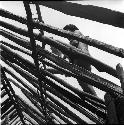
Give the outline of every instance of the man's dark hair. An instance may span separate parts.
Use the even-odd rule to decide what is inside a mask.
[[[67,25],[62,29],[67,30],[74,32],[75,30],[79,30],[76,26],[72,24],[69,24]]]

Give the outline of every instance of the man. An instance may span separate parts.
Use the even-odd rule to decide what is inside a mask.
[[[82,58],[77,58],[79,57],[75,58],[69,57],[69,59],[72,63],[84,68],[90,71],[91,71],[91,66],[87,61]],[[90,56],[90,54],[88,50],[88,45],[83,43],[76,40],[71,39],[67,39],[69,40],[71,45],[76,47],[77,48],[82,50],[86,55]],[[81,81],[82,80],[77,79],[80,86],[82,87],[83,91],[84,91],[93,95],[97,96],[95,90],[94,92],[93,86],[90,85]],[[68,24],[70,25],[67,25],[62,29],[73,32],[78,35],[80,36],[84,36],[82,34],[76,26],[72,24]]]

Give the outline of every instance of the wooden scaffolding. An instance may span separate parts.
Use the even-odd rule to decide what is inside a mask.
[[[71,32],[48,25],[46,25],[42,18],[39,5],[47,6],[48,7],[62,12],[69,15],[87,19],[122,28],[124,28],[124,14],[119,12],[112,11],[108,9],[103,8],[89,5],[82,5],[61,1],[54,3],[54,1],[50,2],[41,1],[28,2],[23,2],[27,16],[27,19],[9,12],[6,10],[0,9],[0,16],[17,21],[20,23],[27,25],[28,30],[26,30],[0,20],[0,26],[4,28],[0,30],[0,35],[12,41],[18,45],[22,48],[13,45],[5,41],[1,40],[1,60],[6,63],[7,67],[1,65],[1,98],[4,98],[7,94],[7,98],[1,103],[1,116],[2,124],[11,125],[18,125],[22,124],[26,125],[30,123],[31,125],[38,124],[38,125],[45,124],[57,124],[68,123],[75,124],[77,123],[88,124],[88,122],[71,110],[65,105],[58,100],[60,99],[72,108],[75,109],[95,123],[98,124],[108,124],[106,123],[115,124],[124,123],[124,71],[122,65],[118,64],[115,69],[100,61],[86,55],[80,50],[76,48],[66,44],[58,40],[48,37],[44,35],[44,31],[52,33],[56,35],[77,40],[115,55],[124,58],[124,49],[115,47],[99,41],[92,39],[88,37],[80,37],[75,34]],[[119,79],[121,84],[121,87],[112,82],[97,75],[87,70],[76,65],[70,63],[55,54],[50,52],[45,49],[45,45],[49,45],[59,50],[63,53],[67,55],[77,56],[86,59],[92,65],[97,68],[101,72],[105,72]],[[106,92],[104,100],[75,88],[63,80],[53,74],[52,72],[56,73],[55,72],[69,76],[85,81],[89,84],[94,86]],[[20,95],[17,95],[12,86],[13,85],[19,88],[24,95],[29,99],[32,105],[24,100]],[[33,20],[30,4],[35,4],[38,17],[37,22],[34,18]],[[32,85],[32,87],[28,84],[15,73],[11,71],[8,67],[10,67],[14,70]],[[5,29],[9,29],[10,30],[21,35],[30,38],[27,40],[6,30]],[[23,53],[29,56],[33,59],[33,62],[23,57]],[[40,29],[40,34],[33,32],[33,29]],[[47,65],[53,68],[53,71],[46,68]],[[38,41],[42,43],[42,47],[35,42]],[[15,52],[14,50],[21,52],[21,54]],[[104,17],[100,14],[104,12]],[[115,19],[120,19],[116,22]],[[10,77],[6,77],[9,75]]]

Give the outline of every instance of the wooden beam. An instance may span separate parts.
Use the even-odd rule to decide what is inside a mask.
[[[107,44],[97,40],[89,38],[90,37],[83,36],[85,37],[80,37],[77,35],[71,32],[65,30],[59,29],[49,25],[44,24],[40,22],[41,23],[34,21],[33,20],[33,25],[39,29],[39,28],[48,32],[52,33],[56,35],[62,36],[62,37],[74,39],[89,45],[93,46],[97,48],[105,51],[120,57],[124,58],[124,49],[115,47],[111,45]],[[28,23],[26,22],[28,21],[24,18],[13,14],[9,12],[2,9],[0,9],[0,15],[4,17],[12,19],[20,22],[24,24]],[[1,26],[1,21],[0,24]]]
[[[81,99],[77,97],[65,90],[61,88],[54,83],[50,80],[44,78],[45,82],[46,83],[51,86],[56,90],[60,90],[58,91],[71,101],[77,103],[86,108],[90,110],[94,113],[95,113],[99,116],[101,116],[101,117],[105,115],[104,112],[101,111],[92,105],[88,104],[90,103],[84,102],[84,100],[81,100]],[[14,66],[15,67],[12,63],[11,65],[15,70]],[[43,70],[42,72],[44,72]]]
[[[43,40],[44,41],[49,45],[54,46],[62,51],[63,53],[68,55],[71,56],[83,58],[89,62],[87,63],[89,63],[99,70],[101,72],[105,72],[112,75],[117,78],[118,78],[118,76],[116,70],[112,67],[106,64],[105,64],[98,60],[92,57],[88,56],[83,53],[78,49],[75,48],[75,47],[67,45],[68,44],[62,44],[62,42],[51,39],[47,37],[43,36],[42,39],[35,34],[36,35],[35,39],[36,38],[41,41]],[[31,49],[29,42],[23,39],[21,39],[15,35],[3,30],[0,30],[0,33],[7,38],[19,43],[19,45],[21,44],[23,46],[27,47],[27,49]],[[38,48],[42,48],[41,47],[37,45]],[[19,42],[23,41],[22,44]],[[24,31],[25,33],[24,29],[22,32]]]
[[[45,6],[56,10],[68,15],[74,16],[87,19],[94,21],[100,22],[101,23],[110,25],[115,26],[120,28],[124,28],[124,13],[105,8],[92,5],[83,5],[75,3],[68,2],[64,1],[57,1],[59,2],[52,1],[46,2],[48,1],[35,1],[31,2],[33,3]]]
[[[122,89],[118,86],[113,83],[98,76],[94,74],[87,71],[86,70],[85,72],[84,70],[84,74],[83,74],[82,75],[83,69],[78,68],[78,66],[76,69],[76,66],[71,65],[67,63],[68,62],[62,60],[61,58],[57,57],[54,55],[46,51],[42,50],[40,50],[41,52],[41,54],[45,54],[46,58],[47,58],[53,61],[54,62],[58,65],[69,70],[70,71],[74,73],[74,74],[71,74],[72,75],[75,77],[80,78],[87,79],[87,81],[88,83],[98,87],[99,88],[103,90],[104,88],[104,91],[108,91],[112,93],[113,95],[113,91],[115,91],[123,96]],[[24,65],[26,62],[31,68],[31,70],[33,65],[27,60],[23,58],[24,59],[20,59],[23,57],[15,56],[19,59],[21,60],[19,61],[23,61]],[[102,88],[98,86],[100,86],[100,85],[100,81],[101,83]],[[85,73],[86,74],[86,72],[88,73],[87,74],[85,77],[84,75]],[[106,89],[106,84],[104,83],[107,83],[107,87]],[[92,74],[92,78],[90,76],[91,76],[90,74]],[[17,55],[19,54],[15,54],[13,55]],[[80,70],[81,72],[81,73],[79,72]],[[76,75],[77,76],[73,75],[76,74]],[[87,76],[88,74],[90,75],[88,76]],[[98,84],[95,83],[99,82],[98,83]],[[32,73],[34,74],[33,71]],[[110,88],[109,86],[110,83]],[[101,78],[101,82],[100,80]],[[8,52],[8,49],[7,50]],[[10,54],[10,51],[9,52]],[[78,77],[77,75],[78,74]],[[92,83],[91,81],[92,80]]]
[[[89,96],[85,93],[80,92],[82,93],[80,93],[79,90],[77,90],[79,91],[75,90],[75,88],[71,86],[67,83],[64,82],[66,81],[63,81],[57,77],[51,74],[46,71],[44,71],[48,74],[47,75],[56,80],[69,89],[73,91],[83,99],[85,99],[82,97],[86,97],[84,96],[88,97],[86,96],[90,97],[91,101],[93,99],[94,101],[94,99],[100,103],[103,103],[102,100],[96,99],[96,97],[92,97],[90,94]],[[27,80],[31,83],[36,87],[36,85],[34,83],[38,81],[34,78],[33,80],[32,77],[34,77],[29,75],[31,74],[27,74],[29,73],[22,71],[24,72],[20,72],[22,76],[26,78],[26,80]],[[51,63],[46,62],[48,63],[45,62],[47,65]],[[55,66],[54,64],[54,68],[57,68]],[[60,70],[62,70],[61,68]],[[95,102],[94,104],[96,104]],[[99,106],[101,106],[100,104]],[[102,108],[104,108],[103,106]]]
[[[4,69],[4,67],[1,67],[1,71],[3,79],[4,79],[4,83],[5,89],[9,97],[14,105],[15,109],[16,108],[19,118],[20,116],[21,122],[25,125],[26,125],[23,118],[24,118],[24,117],[19,106],[17,102],[17,100],[15,92],[12,87],[9,81],[6,76]],[[9,86],[9,90],[8,88]]]

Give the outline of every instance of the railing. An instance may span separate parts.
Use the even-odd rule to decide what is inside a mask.
[[[115,69],[102,62],[84,54],[82,51],[70,45],[68,45],[59,40],[55,40],[44,35],[43,30],[66,38],[70,38],[78,40],[89,45],[93,46],[110,53],[120,57],[124,58],[124,51],[122,48],[118,48],[90,38],[84,37],[80,37],[71,32],[53,27],[45,24],[42,18],[40,13],[39,4],[46,6],[65,12],[70,15],[73,15],[73,12],[66,9],[67,6],[77,9],[77,13],[85,8],[90,8],[90,6],[86,6],[74,4],[66,2],[57,2],[57,4],[53,4],[52,2],[34,2],[32,3],[24,2],[24,6],[27,14],[27,19],[11,13],[6,10],[0,9],[0,16],[14,20],[19,22],[28,26],[28,30],[23,29],[0,20],[0,26],[10,30],[23,36],[30,38],[30,41],[27,40],[6,30],[0,29],[0,34],[6,38],[16,43],[15,46],[2,40],[1,43],[1,60],[6,63],[8,67],[2,67],[2,79],[5,79],[7,81],[7,85],[2,81],[3,87],[4,85],[6,89],[2,91],[2,98],[5,94],[9,94],[6,87],[13,84],[20,89],[23,94],[30,100],[34,107],[30,106],[22,97],[15,94],[11,96],[16,98],[17,104],[16,108],[18,112],[23,112],[21,116],[19,115],[21,121],[24,125],[25,123],[24,117],[25,119],[32,124],[41,124],[54,123],[54,124],[61,123],[82,123],[87,124],[88,122],[71,110],[69,109],[67,105],[76,110],[87,117],[92,121],[99,124],[110,123],[123,123],[123,118],[124,112],[119,113],[121,108],[123,112],[124,96],[123,90],[124,88],[124,73],[123,68],[119,64]],[[46,50],[44,46],[47,44],[59,50],[63,53],[67,55],[77,56],[86,60],[92,65],[96,67],[100,72],[106,72],[111,75],[119,79],[122,86],[120,87],[114,83],[95,74],[87,70],[76,65],[70,63],[58,56]],[[53,68],[53,72],[59,72],[57,73],[68,75],[81,80],[85,81],[89,84],[94,86],[106,92],[105,101],[95,96],[91,95],[76,88],[75,88],[69,84],[53,74],[51,70],[47,69],[47,65]],[[8,112],[8,108],[4,108],[5,112],[1,117],[3,120],[7,114],[11,119],[10,123],[14,123],[12,122],[19,117],[15,116],[15,112],[13,108]],[[96,18],[92,17],[90,19],[115,26],[123,28],[123,24],[117,23],[110,20],[103,19],[99,20],[99,16]],[[38,13],[39,18],[39,22],[32,19],[32,15],[30,7],[31,3],[36,4],[36,8]],[[99,9],[103,10],[109,14],[115,19],[116,12],[121,16],[124,17],[122,13],[112,11],[105,9],[101,8],[92,6],[91,8]],[[10,67],[27,80],[30,84],[28,84],[11,71],[7,68]],[[33,58],[34,62],[24,58],[23,54],[25,54],[32,58]],[[9,98],[3,102],[4,107],[7,107],[9,104]],[[40,30],[41,34],[33,33],[34,27]],[[76,15],[84,18],[90,18],[84,13],[81,15]],[[36,43],[36,40],[43,42],[42,47]],[[12,77],[6,77],[6,73],[10,75]],[[20,45],[23,49],[16,46],[16,44]],[[22,54],[16,53],[15,50],[21,52]],[[38,66],[41,63],[43,63],[43,67]],[[63,9],[64,10],[60,10],[60,4]],[[29,118],[23,114],[28,114]],[[81,6],[80,10],[77,6]],[[62,101],[59,101],[57,98],[61,99]],[[63,100],[66,104],[62,103],[62,102]],[[14,102],[11,103],[15,106]],[[29,85],[33,85],[33,88]],[[34,123],[31,119],[35,121]]]

